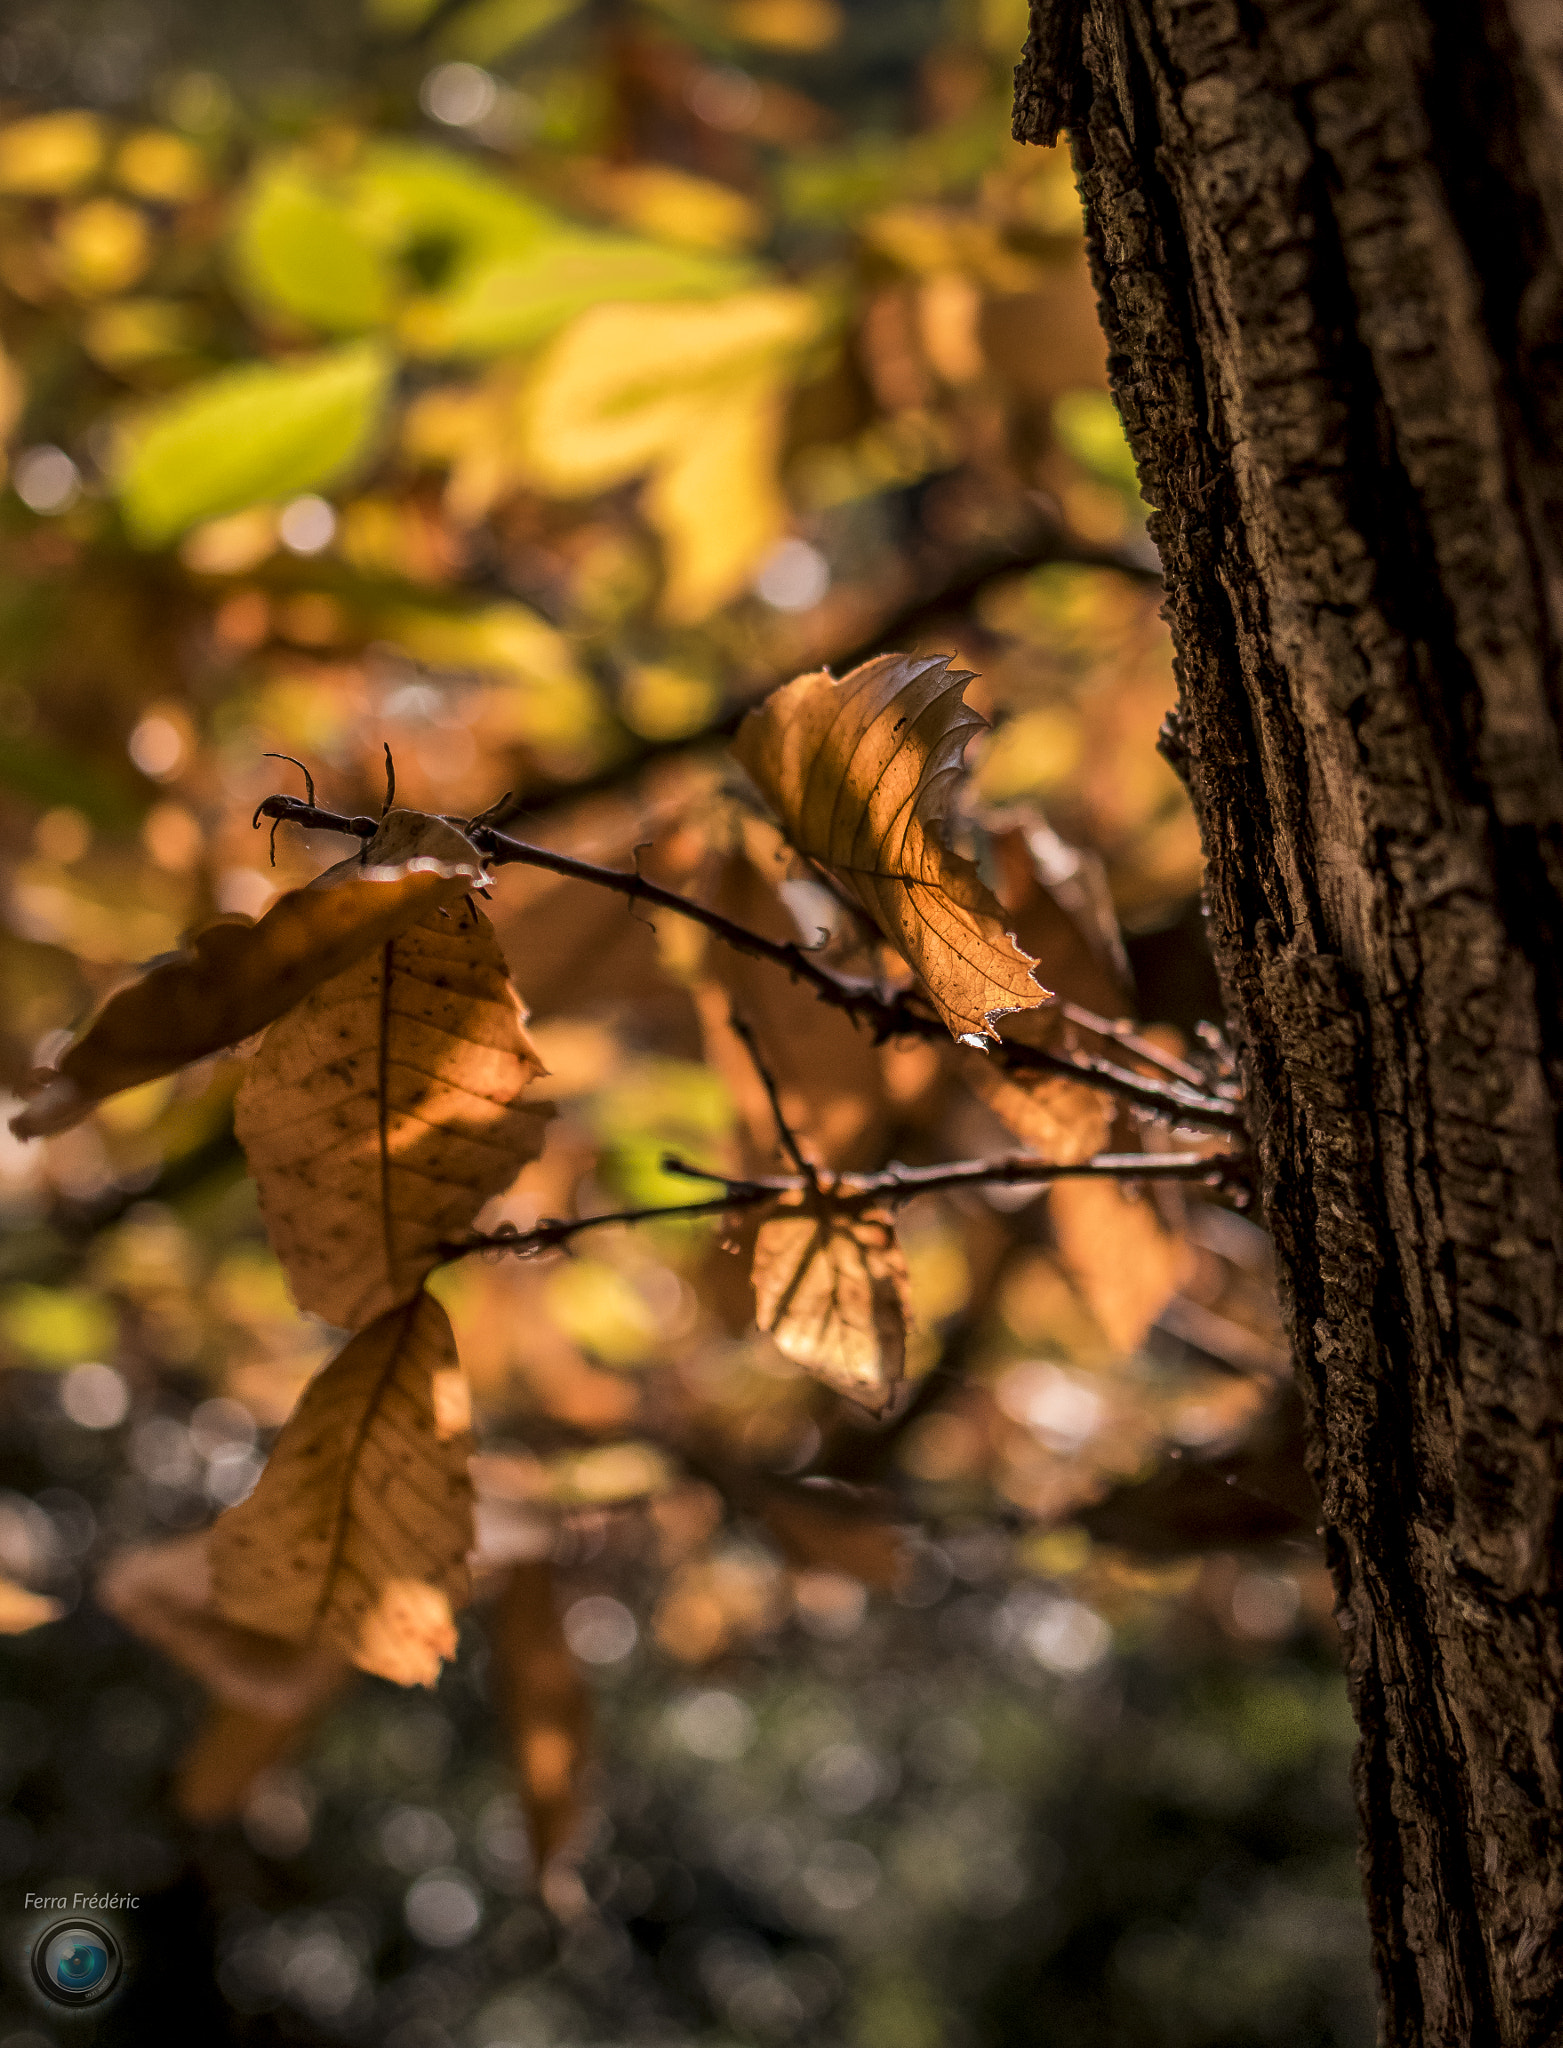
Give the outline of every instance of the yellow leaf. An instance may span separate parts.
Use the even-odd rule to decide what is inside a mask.
[[[80,1121],[102,1099],[237,1043],[267,1025],[319,984],[483,879],[480,857],[462,834],[436,817],[399,809],[388,814],[360,857],[338,864],[305,887],[286,892],[255,924],[232,916],[196,931],[179,953],[154,963],[139,979],[111,995],[65,1050],[34,1100],[12,1120],[11,1129],[22,1138],[59,1133]]]
[[[32,1592],[0,1575],[0,1635],[20,1634],[58,1619],[65,1611],[59,1602]]]
[[[770,1332],[780,1351],[824,1383],[875,1413],[886,1410],[904,1373],[907,1314],[907,1273],[890,1217],[883,1212],[834,1213],[823,1203],[803,1214],[781,1213],[764,1222],[757,1235],[752,1272],[758,1328]]]
[[[825,670],[804,675],[774,692],[745,719],[732,749],[778,815],[793,846],[837,876],[920,976],[943,1021],[959,1041],[979,1047],[993,1036],[992,1016],[1038,1007],[1048,996],[1029,971],[1035,963],[1005,932],[999,905],[974,868],[946,846],[941,834],[966,744],[985,722],[961,700],[969,674],[948,669],[948,658],[886,654],[864,664],[838,682]]]
[[[764,217],[752,201],[730,187],[659,163],[596,167],[586,183],[589,195],[626,223],[656,236],[693,247],[721,250],[740,248],[758,240],[764,232]]]
[[[487,920],[469,903],[414,925],[315,990],[271,1028],[236,1100],[235,1128],[255,1174],[270,1235],[299,1305],[342,1327],[359,1328],[414,1293],[440,1258],[440,1244],[465,1230],[486,1199],[509,1185],[522,1165],[539,1154],[548,1107],[520,1100],[543,1068],[524,1030],[524,1013]]]
[[[767,47],[799,53],[812,53],[827,48],[839,38],[843,27],[843,15],[834,0],[731,0],[725,11],[728,30],[745,41]]]
[[[0,192],[52,196],[72,191],[91,177],[101,162],[104,146],[104,127],[97,117],[86,112],[70,111],[37,116],[10,124],[0,131]]]
[[[667,576],[660,607],[663,617],[673,624],[694,624],[743,591],[755,567],[785,530],[788,509],[776,479],[781,433],[780,395],[772,387],[737,394],[701,410],[701,417],[653,475],[643,500],[647,519],[662,537],[667,553]]]
[[[814,301],[804,292],[776,289],[736,294],[710,303],[683,305],[600,305],[580,317],[543,356],[523,400],[520,419],[525,457],[535,481],[561,493],[579,493],[612,486],[682,452],[689,436],[703,433],[712,407],[725,399],[777,388],[787,366],[816,335],[820,318]]]
[[[55,231],[54,260],[60,280],[82,298],[119,292],[140,278],[151,256],[150,239],[145,215],[137,208],[113,198],[99,196],[61,215]]]
[[[434,1391],[436,1374],[457,1369],[454,1341],[444,1309],[422,1292],[357,1334],[310,1384],[279,1436],[253,1494],[219,1518],[210,1535],[215,1607],[226,1620],[296,1645],[330,1644],[360,1666],[402,1684],[435,1682],[441,1661],[455,1650],[451,1608],[467,1597],[467,1554],[472,1546],[472,1501],[466,1436],[439,1434]]]

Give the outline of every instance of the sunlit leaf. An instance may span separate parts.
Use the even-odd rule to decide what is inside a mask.
[[[384,322],[394,306],[396,280],[391,266],[360,232],[350,210],[333,199],[302,163],[284,158],[263,166],[253,181],[236,230],[233,251],[238,280],[247,297],[263,309],[286,314],[327,331],[358,331]]]
[[[830,1387],[876,1413],[889,1406],[904,1372],[907,1320],[907,1273],[890,1216],[884,1212],[839,1213],[823,1202],[796,1214],[784,1211],[763,1223],[756,1239],[752,1274],[758,1327],[767,1331],[784,1354]]]
[[[80,110],[33,116],[0,129],[0,192],[55,197],[75,190],[90,178],[102,160],[105,143],[105,127],[97,116]]]
[[[1032,1150],[1052,1163],[1067,1164],[1085,1161],[1104,1148],[1113,1123],[1113,1101],[1101,1092],[1060,1074],[1005,1070],[986,1060],[974,1061],[962,1066],[962,1078]]]
[[[461,274],[446,290],[410,304],[401,324],[402,340],[416,355],[484,356],[522,349],[542,342],[580,314],[607,301],[624,302],[711,298],[733,291],[746,280],[746,272],[718,259],[623,237],[575,232],[555,234],[529,251],[496,257]]]
[[[591,1726],[591,1697],[564,1637],[551,1566],[544,1562],[521,1562],[512,1569],[496,1610],[491,1637],[501,1703],[515,1758],[537,1866],[542,1873],[570,1841],[580,1815],[579,1779],[588,1755]]]
[[[432,1684],[456,1645],[452,1612],[467,1596],[467,1554],[472,1546],[472,1504],[466,1432],[441,1426],[437,1389],[440,1375],[459,1371],[449,1320],[434,1298],[421,1293],[361,1331],[313,1380],[278,1438],[253,1494],[219,1518],[210,1538],[214,1605],[228,1621],[296,1645],[330,1644],[361,1667],[402,1684]]]
[[[1060,1259],[1112,1343],[1124,1352],[1135,1350],[1189,1274],[1193,1262],[1190,1247],[1181,1233],[1168,1225],[1152,1196],[1131,1194],[1110,1181],[1079,1179],[1057,1183],[1048,1194],[1048,1211]]]
[[[201,1681],[215,1700],[237,1712],[290,1728],[303,1724],[343,1685],[351,1667],[348,1659],[327,1641],[305,1646],[282,1640],[276,1632],[239,1625],[222,1615],[214,1602],[210,1531],[130,1547],[110,1558],[95,1587],[99,1604],[125,1626]]]
[[[235,916],[201,928],[182,949],[112,995],[66,1048],[34,1100],[11,1123],[24,1139],[66,1130],[106,1097],[232,1045],[264,1027],[320,983],[482,880],[482,863],[468,840],[440,819],[400,809],[389,814],[361,857],[339,864],[305,887],[284,893],[255,924]]]
[[[961,699],[970,675],[949,669],[948,658],[890,655],[867,662],[838,683],[826,670],[802,676],[773,693],[741,726],[733,751],[777,813],[792,844],[843,882],[918,973],[948,1029],[962,1042],[977,1045],[994,1036],[991,1017],[1038,1006],[1048,994],[1031,976],[1032,961],[1005,932],[999,905],[972,865],[948,849],[942,834],[966,744],[985,724]]]
[[[439,1259],[441,1243],[462,1234],[487,1198],[505,1187],[540,1148],[548,1107],[521,1099],[542,1068],[524,1030],[524,1013],[487,920],[468,901],[409,928],[315,990],[271,1027],[237,1097],[235,1127],[258,1184],[269,1233],[299,1305],[342,1327],[358,1328],[413,1293]]]
[[[766,47],[798,53],[813,53],[827,48],[839,38],[844,24],[842,13],[833,0],[729,0],[724,12],[728,30],[743,40]]]
[[[377,344],[362,343],[285,363],[255,363],[228,370],[186,388],[140,414],[118,471],[117,489],[132,538],[145,547],[162,545],[200,522],[259,503],[283,499],[331,484],[364,456],[378,423],[391,371],[390,359]]]
[[[58,1619],[65,1611],[60,1602],[32,1592],[0,1574],[0,1636],[21,1634]]]
[[[448,22],[439,34],[438,47],[442,54],[486,66],[578,11],[584,0],[470,0]]]

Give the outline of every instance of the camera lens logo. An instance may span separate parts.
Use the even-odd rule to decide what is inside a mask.
[[[70,2006],[84,2006],[105,1997],[113,1988],[121,1971],[121,1955],[114,1937],[98,1923],[82,1920],[59,1922],[45,1930],[34,1945],[32,1956],[33,1972],[38,1985],[53,2002]]]

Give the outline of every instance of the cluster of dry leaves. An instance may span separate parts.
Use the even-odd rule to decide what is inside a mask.
[[[446,1309],[425,1286],[436,1269],[476,1245],[546,1250],[548,1231],[474,1235],[483,1209],[541,1155],[554,1104],[538,1091],[545,1069],[495,930],[475,899],[488,893],[483,828],[389,806],[358,854],[281,896],[259,920],[219,919],[105,1002],[65,1049],[12,1126],[24,1139],[67,1130],[113,1094],[264,1034],[246,1067],[234,1114],[272,1242],[299,1307],[349,1335],[285,1421],[254,1490],[205,1531],[119,1556],[104,1579],[105,1603],[209,1685],[213,1713],[184,1766],[183,1800],[193,1814],[220,1814],[359,1668],[402,1684],[432,1684],[457,1645],[455,1615],[469,1597],[475,1554],[471,1398]],[[964,747],[982,721],[962,702],[968,676],[939,659],[883,655],[838,682],[825,670],[797,678],[748,715],[733,750],[808,879],[843,914],[848,954],[833,940],[837,972],[856,962],[866,985],[911,981],[981,1077],[979,1090],[1046,1166],[1079,1166],[1103,1146],[1113,1106],[1086,1078],[989,1065],[997,1018],[1020,1014],[1006,1035],[1043,1043],[1058,1021],[992,887],[950,843]],[[761,1090],[754,1133],[786,1151],[798,1172],[767,1185],[710,1171],[710,1206],[754,1209],[753,1317],[784,1357],[874,1415],[906,1407],[908,1280],[891,1202],[804,1148],[782,1108],[813,998],[740,962],[752,979],[728,981],[726,1004],[744,1003],[779,1053],[780,1083],[742,1020],[714,1016],[713,1056],[739,1060],[734,1092]],[[586,1733],[585,1693],[563,1639],[543,1562],[512,1560],[496,1631],[519,1759],[543,1859],[565,1841]],[[762,1510],[784,1553],[887,1585],[899,1569],[894,1534],[818,1501],[772,1488]],[[1081,1181],[1054,1221],[1081,1267],[1125,1256],[1118,1185]],[[1156,1222],[1139,1246],[1151,1315],[1174,1289],[1186,1249]],[[736,872],[715,893],[738,931],[751,904]],[[489,1481],[502,1496],[508,1472],[499,1458]]]

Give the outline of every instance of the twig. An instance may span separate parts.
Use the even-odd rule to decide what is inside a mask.
[[[1227,1154],[1103,1154],[1082,1162],[1058,1165],[1026,1153],[919,1167],[893,1165],[879,1172],[731,1178],[668,1161],[674,1170],[721,1185],[724,1193],[703,1201],[605,1212],[571,1219],[548,1218],[527,1230],[507,1229],[444,1244],[438,1248],[446,1259],[495,1250],[527,1256],[560,1248],[579,1234],[602,1227],[705,1217],[775,1205],[791,1196],[824,1200],[838,1213],[851,1214],[869,1207],[901,1204],[923,1194],[988,1185],[1044,1185],[1061,1179],[1098,1178],[1122,1182],[1150,1181],[1204,1184],[1217,1188],[1247,1185],[1246,1163]]]
[[[877,1043],[902,1036],[949,1044],[949,1034],[937,1016],[920,1008],[915,994],[884,995],[870,984],[851,981],[828,970],[796,941],[778,941],[746,928],[718,911],[634,873],[605,867],[513,838],[487,825],[470,824],[469,835],[492,865],[523,864],[559,874],[664,909],[704,926],[736,951],[777,964],[795,980],[805,982],[821,1000],[871,1028]],[[1053,1073],[1072,1078],[1173,1122],[1241,1135],[1245,1128],[1238,1105],[1175,1078],[1151,1079],[1089,1054],[1064,1055],[1013,1041],[997,1041],[987,1055],[1005,1067]],[[282,794],[264,799],[255,815],[363,837],[372,835],[374,820],[331,813]]]
[[[743,1044],[765,1090],[783,1150],[815,1191],[819,1189],[819,1177],[816,1168],[804,1153],[782,1110],[778,1085],[761,1052],[756,1035],[746,1021],[735,1011],[730,1010],[729,1019],[732,1028]]]

